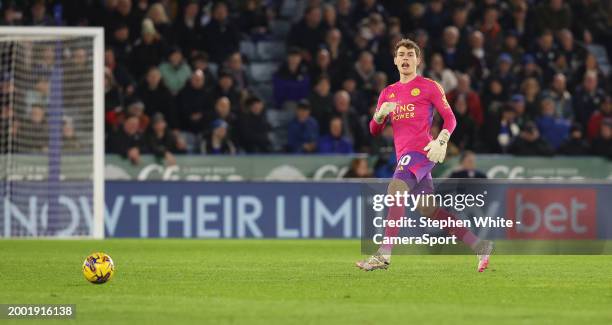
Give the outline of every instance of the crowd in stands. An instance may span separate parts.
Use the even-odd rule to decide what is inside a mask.
[[[609,1],[585,0],[568,1],[558,0],[442,0],[420,1],[366,0],[261,0],[193,1],[149,0],[51,1],[36,0],[29,3],[3,1],[1,25],[38,25],[103,26],[105,30],[105,104],[107,151],[123,155],[138,164],[140,153],[151,153],[171,163],[180,153],[223,154],[284,152],[295,153],[369,153],[383,157],[378,164],[394,163],[392,131],[389,125],[378,139],[370,136],[367,127],[381,89],[399,79],[393,60],[393,45],[405,36],[415,40],[422,50],[420,73],[441,83],[458,121],[449,146],[450,156],[465,151],[522,155],[594,155],[612,158],[612,80],[610,70],[612,47],[612,6]],[[432,136],[439,131],[440,120],[436,118]],[[61,21],[54,16],[61,9]]]

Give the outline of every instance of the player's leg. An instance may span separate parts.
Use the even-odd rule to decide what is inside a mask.
[[[389,267],[393,244],[384,244],[379,247],[378,252],[367,259],[356,262],[356,266],[366,271],[371,271],[377,269],[386,269]],[[395,193],[399,193],[410,192],[411,184],[413,187],[416,182],[416,177],[410,172],[401,170],[396,172],[387,189],[387,194],[395,195]],[[403,205],[393,205],[389,206],[386,220],[399,220],[404,216],[405,208]],[[397,237],[400,227],[392,227],[386,226],[384,235],[386,238],[393,237]]]
[[[478,270],[479,272],[483,272],[488,266],[489,262],[489,258],[493,249],[493,242],[488,240],[480,240],[468,227],[447,227],[443,229],[448,233],[455,236],[462,241],[474,251],[479,259]],[[457,217],[446,209],[432,205],[422,204],[418,204],[417,209],[421,215],[429,218],[441,220],[457,220]],[[415,192],[428,194],[434,192],[433,187],[433,182],[430,174],[429,174],[423,178],[415,188]]]

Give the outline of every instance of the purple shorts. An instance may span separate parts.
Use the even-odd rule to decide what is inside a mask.
[[[422,193],[429,194],[434,192],[431,171],[435,164],[428,159],[424,154],[414,151],[416,152],[408,152],[398,159],[397,165],[392,179],[399,179],[405,182],[409,187],[411,193]]]

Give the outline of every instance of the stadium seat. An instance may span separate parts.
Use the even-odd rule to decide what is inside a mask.
[[[291,22],[287,20],[281,19],[277,19],[273,21],[272,20],[270,28],[274,36],[279,39],[284,40],[289,32],[291,27]]]
[[[260,59],[265,60],[282,60],[285,55],[285,45],[281,42],[267,41],[257,42],[256,49],[257,55]]]
[[[217,76],[218,74],[219,67],[217,63],[211,62],[209,62],[208,65],[208,67],[210,71],[213,75],[213,76]]]
[[[297,11],[299,6],[297,0],[284,0],[280,10],[280,16],[283,17],[290,18],[294,17]]]
[[[239,45],[240,51],[243,55],[244,55],[250,60],[257,60],[257,54],[255,45],[252,41],[246,40],[242,40]]]
[[[255,84],[253,85],[253,89],[256,95],[257,95],[263,100],[264,100],[266,106],[269,107],[269,106],[274,104],[273,101],[273,88],[271,84],[267,83],[258,83],[260,84]]]
[[[254,62],[256,63],[251,63],[249,67],[251,74],[253,78],[256,82],[263,83],[270,82],[277,68],[277,63],[272,63]]]

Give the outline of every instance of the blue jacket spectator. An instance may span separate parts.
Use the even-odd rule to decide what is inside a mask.
[[[282,64],[273,79],[273,84],[274,96],[277,107],[281,108],[286,101],[298,101],[307,97],[310,92],[310,78],[309,78],[306,66],[302,64],[302,58],[298,49],[290,49],[288,53],[286,62]]]
[[[335,154],[347,154],[353,152],[353,144],[347,139],[342,136],[343,128],[343,124],[342,119],[338,117],[335,117],[330,120],[329,130],[329,134],[324,136],[319,139],[318,146],[318,153]]]
[[[309,102],[303,101],[298,104],[296,112],[296,118],[289,123],[288,128],[288,151],[294,153],[309,153],[315,151],[319,132],[319,127],[317,121],[312,117],[310,115],[311,108]]]
[[[551,98],[544,98],[541,103],[541,116],[536,119],[536,124],[543,139],[549,143],[555,150],[567,139],[571,123],[566,119],[556,117],[556,112],[554,102]]]

